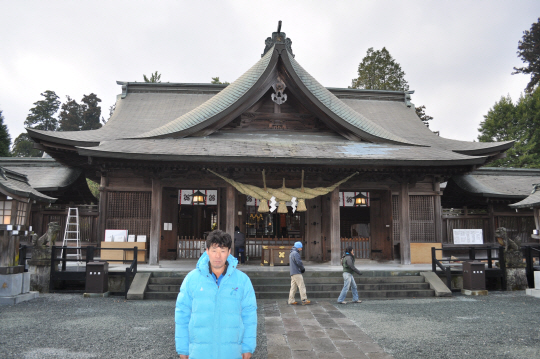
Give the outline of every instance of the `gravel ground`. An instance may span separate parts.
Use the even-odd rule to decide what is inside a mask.
[[[12,306],[0,306],[0,357],[4,359],[18,358],[31,359],[52,359],[63,358],[67,359],[90,358],[177,358],[174,342],[174,301],[125,301],[123,297],[95,298],[84,298],[79,294],[41,294],[39,298]],[[266,358],[266,339],[264,333],[264,312],[259,309],[258,346],[253,358],[260,359]]]
[[[365,300],[361,305],[336,305],[348,318],[354,321],[388,353],[393,355],[395,359],[472,358],[480,359],[485,358],[540,358],[540,300],[526,295],[522,292],[490,292],[486,297],[473,297],[456,294],[452,298],[444,299]]]

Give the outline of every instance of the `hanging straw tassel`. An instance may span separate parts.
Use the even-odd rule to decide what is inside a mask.
[[[299,198],[298,200],[297,211],[299,212],[303,212],[307,211],[307,209],[305,203],[305,199],[303,198]],[[301,185],[301,192],[304,193],[304,187],[303,183],[304,179],[304,170],[302,170]]]
[[[258,212],[261,213],[268,213],[269,211],[268,203],[266,199],[262,198],[261,200],[260,198],[260,203],[258,208]],[[267,191],[265,177],[265,170],[263,170],[262,173],[263,179],[264,191]]]
[[[277,211],[277,213],[288,213],[288,210],[285,202],[284,201],[280,201],[279,204]]]

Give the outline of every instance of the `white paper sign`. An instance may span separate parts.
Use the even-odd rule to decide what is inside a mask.
[[[483,244],[483,234],[482,229],[453,229],[454,244]]]

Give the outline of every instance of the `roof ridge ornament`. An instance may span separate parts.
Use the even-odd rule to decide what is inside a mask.
[[[292,40],[289,38],[287,38],[285,33],[281,31],[282,20],[279,20],[278,25],[277,32],[272,32],[272,37],[268,37],[265,41],[265,48],[261,57],[262,57],[271,49],[274,44],[285,44],[287,50],[294,58],[295,56],[292,50]]]
[[[280,79],[278,78],[277,80],[272,86],[275,92],[271,96],[272,101],[278,105],[280,105],[287,101],[287,94],[283,94],[286,87],[285,83]]]

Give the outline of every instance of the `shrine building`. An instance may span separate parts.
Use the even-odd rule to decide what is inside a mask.
[[[236,225],[245,233],[250,244],[275,239],[303,242],[305,259],[313,261],[328,261],[338,265],[344,243],[353,242],[360,245],[356,256],[377,260],[397,260],[409,265],[417,244],[442,243],[441,184],[452,176],[467,173],[503,155],[513,142],[469,142],[443,138],[432,132],[416,115],[410,92],[325,88],[300,65],[301,58],[311,54],[293,54],[291,40],[279,29],[266,40],[262,56],[256,51],[243,56],[252,56],[254,65],[230,85],[203,84],[118,82],[122,89],[111,119],[101,129],[73,132],[58,132],[27,129],[36,146],[64,165],[84,171],[86,176],[100,183],[98,240],[103,242],[105,229],[127,230],[129,234],[147,236],[148,264],[182,256],[185,241],[204,239],[206,233],[217,227],[232,234]],[[202,204],[194,205],[194,190],[203,194]],[[263,210],[267,202],[274,211]],[[250,187],[258,192],[237,189]]]

